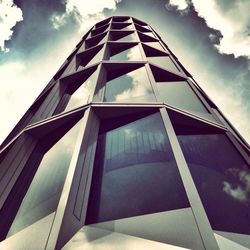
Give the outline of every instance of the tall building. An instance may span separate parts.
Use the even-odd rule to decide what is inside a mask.
[[[0,153],[0,249],[65,249],[110,249],[151,249],[163,250],[168,249],[228,249],[241,250],[250,248],[250,189],[249,148],[247,144],[204,92],[150,25],[133,17],[115,16],[98,23],[91,29],[84,36],[62,66],[3,143]]]

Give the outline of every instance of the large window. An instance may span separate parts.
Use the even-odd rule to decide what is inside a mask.
[[[204,206],[213,229],[223,231],[246,234],[250,234],[250,170],[246,163],[241,156],[230,142],[228,138],[223,134],[179,134],[178,138],[185,157]]]
[[[76,90],[76,85],[75,87],[72,83],[68,88],[66,95],[70,97],[69,98],[68,102],[64,110],[64,111],[68,111],[86,104],[90,101],[89,100],[90,94],[94,87],[98,76],[98,71],[96,71],[90,75]]]
[[[112,41],[127,42],[139,40],[136,37],[135,32],[131,31],[112,31],[110,32],[110,36],[109,40]]]
[[[149,62],[166,69],[171,71],[175,73],[180,73],[180,72],[169,56],[151,56],[153,57],[148,57],[147,59]]]
[[[77,137],[80,125],[80,121],[72,128],[45,153],[38,167],[35,175],[21,204],[21,205],[9,231],[8,236],[10,236],[41,219],[54,212],[57,208],[67,173]],[[47,144],[48,138],[43,142],[41,141],[37,149],[37,155],[44,153],[45,144]]]
[[[122,46],[118,44],[113,44],[113,46],[110,46],[110,60],[117,60],[136,61],[142,61],[142,57],[138,45],[136,45],[132,44],[132,47],[129,43],[128,45],[126,44],[122,45]]]
[[[193,91],[189,85],[186,81],[175,81],[171,82],[159,82],[157,83],[157,87],[162,98],[164,102],[171,105],[181,109],[197,113],[197,114],[204,115],[208,114],[207,110]]]
[[[106,82],[106,86],[104,98],[104,101],[109,102],[136,102],[155,101],[155,99],[151,85],[145,68],[141,66],[140,68],[129,72],[129,73],[120,76],[110,80]]]
[[[88,208],[87,223],[94,223],[139,215],[164,211],[188,207],[189,205],[170,145],[159,113],[149,114],[135,118],[134,116],[110,120],[104,120],[101,124],[95,161],[89,204]]]

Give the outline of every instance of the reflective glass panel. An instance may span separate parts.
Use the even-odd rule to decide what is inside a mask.
[[[165,68],[171,71],[178,73],[180,73],[180,72],[177,68],[173,62],[170,58],[171,57],[165,56],[159,56],[155,57],[149,57],[147,58],[149,62],[151,62],[156,65],[160,66],[161,68]]]
[[[138,102],[155,101],[155,99],[149,79],[145,68],[143,67],[138,69],[137,69],[126,74],[116,78],[107,82],[105,92],[104,101],[109,102]]]
[[[94,30],[91,32],[92,36],[92,37],[102,33],[106,31],[107,30],[109,26],[105,26],[98,28]]]
[[[131,24],[127,25],[124,25],[124,23],[113,23],[112,28],[110,29],[119,30],[131,30],[132,29],[132,25]]]
[[[100,39],[100,37],[95,38],[91,38],[88,40],[86,40],[85,47],[87,49],[102,43],[106,42],[107,38],[107,35],[104,36],[104,37]]]
[[[250,170],[246,163],[225,135],[221,134],[206,134],[202,135],[178,135],[178,139],[189,167],[212,227],[215,230],[246,234],[250,234]]]
[[[159,112],[133,121],[117,124],[117,119],[110,121],[104,121],[103,126],[101,123],[101,132],[98,138],[98,143],[95,161],[94,171],[87,217],[87,223],[93,223],[151,213],[181,208],[188,207],[189,205],[170,145]]]
[[[147,42],[149,43],[144,43],[147,45],[151,47],[155,48],[159,50],[164,50],[160,43],[158,42]]]
[[[98,53],[97,51],[97,54],[84,66],[88,66],[99,62],[102,61],[104,53],[104,47],[100,49]]]
[[[144,34],[151,37],[156,38],[152,32],[143,32]]]
[[[208,119],[213,119],[212,115],[208,113],[208,112],[199,99],[193,91],[186,81],[181,81],[177,82],[167,82],[157,83],[157,86],[160,94],[164,102],[171,105],[181,109],[193,112],[196,114]]]
[[[139,47],[138,46],[134,46],[134,47],[127,49],[121,52],[110,57],[110,60],[124,60],[137,61],[141,61],[142,59]]]
[[[134,33],[130,34],[117,40],[117,41],[121,41],[119,42],[124,41],[136,41],[137,39]]]
[[[86,104],[89,102],[89,98],[90,94],[94,87],[97,79],[98,74],[96,70],[77,90],[71,95],[67,105],[66,106],[64,110],[64,111],[68,111]]]
[[[119,30],[132,30],[133,28],[133,26],[131,24],[127,26]]]
[[[66,177],[78,134],[80,123],[80,121],[72,128],[44,155],[36,173],[24,198],[8,234],[10,236],[41,219],[53,212],[57,209],[58,204]]]

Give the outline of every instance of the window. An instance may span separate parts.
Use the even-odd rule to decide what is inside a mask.
[[[139,40],[136,37],[135,33],[130,31],[111,31],[110,34],[110,40],[113,41],[126,42],[130,41],[134,41]]]
[[[126,22],[130,20],[130,17],[124,17],[118,16],[120,17],[116,16],[118,17],[113,17],[112,21],[115,22]]]
[[[104,120],[101,124],[98,142],[90,197],[87,215],[87,224],[104,221],[169,210],[188,207],[189,205],[176,164],[159,112],[148,115],[140,115],[137,119],[133,116],[110,120]]]
[[[119,45],[115,44],[112,48],[111,46],[110,55],[110,60],[120,60],[137,61],[141,61],[142,59],[142,57],[138,45],[133,45],[133,47],[132,48],[130,44],[129,47],[129,49],[127,45],[120,46],[120,48],[119,49]]]
[[[103,26],[98,28],[91,31],[92,36],[95,36],[102,33],[106,31],[109,26],[110,25],[105,25]]]
[[[104,54],[104,48],[103,44],[92,49],[90,49],[81,53],[78,55],[77,56],[77,61],[78,69],[79,71],[79,66],[83,68],[84,67],[92,65],[101,61],[102,61]]]
[[[79,129],[80,121],[75,125],[48,150],[44,155],[38,167],[34,177],[23,200],[16,216],[8,233],[8,237],[16,233],[39,220],[54,212],[57,208],[71,159],[73,152]],[[44,143],[41,141],[37,149],[37,154],[43,154],[44,147],[48,140],[47,138]],[[54,134],[59,132],[57,130]]]
[[[140,68],[129,72],[129,73],[123,75],[110,80],[106,82],[106,87],[104,97],[104,101],[109,102],[138,102],[151,101],[155,101],[155,99],[151,85],[145,68],[141,66]]]
[[[178,139],[187,162],[198,191],[212,227],[215,230],[246,234],[250,234],[250,212],[249,208],[250,202],[250,170],[246,163],[224,134],[179,134]]]
[[[112,23],[111,29],[124,30],[131,30],[132,28],[132,27],[131,23]]]
[[[86,104],[89,102],[89,98],[90,94],[95,86],[96,80],[97,80],[98,72],[96,71],[86,79],[77,89],[73,86],[69,86],[68,92],[69,93],[65,94],[69,96],[69,100],[64,110],[64,111],[68,111]]]
[[[175,73],[180,73],[180,72],[169,56],[152,56],[147,58],[149,62],[153,63],[154,64],[163,68],[167,68],[166,69],[174,72]]]
[[[145,44],[156,49],[163,50],[164,50],[160,43],[158,42],[149,42],[145,43]]]
[[[107,32],[106,32],[104,33],[103,33],[99,35],[93,36],[95,37],[90,38],[85,41],[85,48],[87,49],[102,43],[106,41],[107,39]]]
[[[157,83],[157,87],[162,98],[164,102],[171,105],[184,110],[190,111],[205,118],[212,119],[213,119],[212,115],[210,115],[199,99],[186,81],[175,81],[171,82],[159,82]]]

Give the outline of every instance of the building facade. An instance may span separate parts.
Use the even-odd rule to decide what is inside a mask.
[[[218,109],[151,26],[136,18],[124,16],[115,16],[98,23],[88,31],[43,91],[3,143],[0,152],[0,249],[110,249],[212,249],[250,249],[250,189],[249,146]]]

